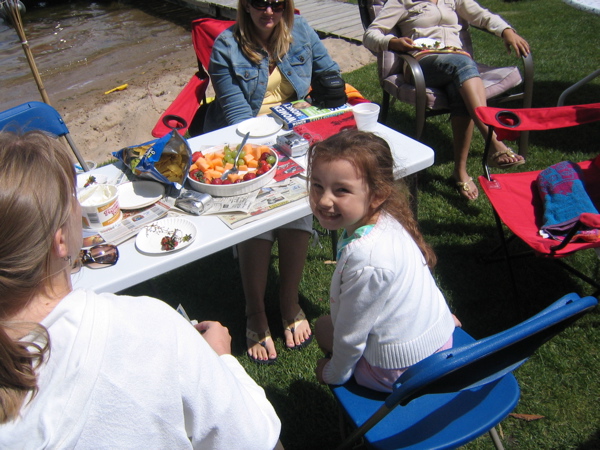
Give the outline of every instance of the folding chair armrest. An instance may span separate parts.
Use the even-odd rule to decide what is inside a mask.
[[[426,103],[427,99],[426,86],[423,73],[419,63],[413,56],[405,53],[397,53],[398,57],[403,60],[408,67],[410,71],[415,89],[415,93],[416,95],[415,100],[416,118],[425,117]],[[417,127],[416,139],[419,139],[422,132],[422,125]]]

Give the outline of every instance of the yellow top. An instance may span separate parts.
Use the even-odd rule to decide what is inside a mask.
[[[280,72],[279,68],[275,67],[274,71],[269,75],[267,88],[264,100],[258,115],[263,115],[271,112],[270,108],[292,100],[295,94],[295,90],[289,81]]]

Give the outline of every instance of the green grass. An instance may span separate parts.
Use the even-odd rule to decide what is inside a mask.
[[[489,204],[483,193],[477,202],[466,204],[448,183],[452,170],[451,135],[447,117],[439,116],[428,121],[422,141],[436,151],[436,164],[419,176],[419,219],[423,233],[436,250],[439,260],[434,274],[452,309],[462,321],[464,329],[479,338],[504,329],[537,312],[566,293],[592,294],[592,289],[560,268],[541,259],[523,259],[515,264],[521,299],[513,299],[503,263],[483,264],[479,259],[497,243],[495,224]],[[223,251],[123,292],[135,295],[153,295],[175,305],[182,303],[192,318],[220,320],[228,327],[233,337],[233,353],[256,381],[264,387],[283,423],[281,440],[286,449],[332,449],[339,440],[336,408],[328,389],[315,381],[314,366],[321,353],[314,344],[301,351],[288,351],[283,348],[281,320],[277,304],[277,250],[275,246],[266,302],[269,320],[279,354],[279,362],[273,367],[256,366],[245,357],[245,338],[244,300],[237,263],[231,250]],[[511,449],[600,449],[600,349],[600,310],[595,310],[540,349],[527,363],[515,372],[523,393],[515,413],[543,415],[542,419],[530,423],[510,417],[501,423],[505,447]],[[600,29],[600,17],[580,11],[558,0],[506,2],[482,0],[481,5],[503,15],[532,45],[535,67],[534,107],[553,106],[563,89],[595,70],[600,59],[600,42],[594,30]],[[573,129],[531,134],[527,170],[541,169],[563,159],[581,160],[599,154],[600,125],[589,125]],[[326,236],[319,245],[310,249],[300,290],[302,305],[311,321],[328,312],[328,289],[333,267],[323,262],[331,258],[330,241]],[[477,31],[474,38],[478,59],[491,65],[514,63],[514,59],[504,56],[501,40]],[[375,66],[371,65],[345,75],[346,80],[375,102],[381,101]],[[408,135],[413,134],[414,124],[411,108],[395,104],[387,124]],[[600,265],[598,257],[590,250],[569,258],[574,264],[595,279],[599,279]],[[568,99],[569,103],[600,102],[600,79]],[[479,175],[483,140],[476,134],[468,169],[473,177]],[[490,439],[484,436],[466,446],[470,449],[491,449]]]

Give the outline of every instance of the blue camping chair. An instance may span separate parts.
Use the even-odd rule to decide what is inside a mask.
[[[489,431],[497,449],[504,448],[494,428],[517,406],[520,393],[518,384],[511,372],[523,363],[541,345],[595,307],[599,301],[593,297],[580,298],[577,294],[568,294],[531,318],[507,330],[477,341],[459,328],[454,332],[454,348],[433,355],[409,368],[397,381],[391,394],[379,393],[358,385],[352,379],[343,385],[330,387],[340,407],[342,434],[348,423],[354,430],[339,448],[348,448],[361,436],[368,448],[385,449],[443,449],[460,447]]]
[[[89,169],[84,159],[70,136],[69,131],[64,121],[59,113],[52,106],[41,102],[34,101],[25,103],[4,111],[0,113],[0,131],[24,132],[32,130],[41,130],[51,134],[56,137],[62,137],[64,136],[84,171],[88,171]]]

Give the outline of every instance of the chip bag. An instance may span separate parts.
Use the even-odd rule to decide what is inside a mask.
[[[191,164],[191,150],[187,141],[175,130],[160,138],[138,145],[124,148],[112,153],[114,157],[123,162],[137,177],[149,179],[173,186],[179,190],[183,185],[187,177]]]

